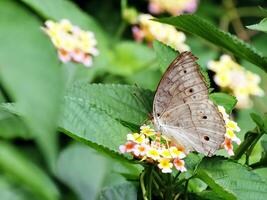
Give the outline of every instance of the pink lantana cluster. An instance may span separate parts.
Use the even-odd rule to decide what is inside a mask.
[[[198,0],[149,0],[149,12],[153,14],[159,14],[165,12],[167,12],[171,14],[172,15],[179,15],[185,13],[183,12],[187,12],[191,13],[196,11],[198,4]]]
[[[78,26],[72,25],[70,21],[66,19],[62,19],[60,22],[56,22],[49,20],[45,22],[45,27],[42,28],[50,38],[53,44],[58,50],[58,56],[60,60],[64,63],[70,62],[71,61],[84,64],[86,67],[90,67],[93,62],[93,57],[98,55],[100,53],[96,47],[97,43],[94,33],[89,31],[85,31],[79,28]]]
[[[176,50],[181,52],[190,50],[190,47],[185,43],[186,41],[186,36],[183,32],[179,31],[176,30],[176,28],[170,25],[164,24],[154,21],[153,20],[153,16],[149,14],[140,14],[137,18],[137,22],[135,26],[132,27],[132,30],[134,38],[137,42],[141,42],[146,41],[150,46],[155,39],[171,47]]]
[[[185,163],[183,159],[186,155],[183,148],[178,147],[173,144],[164,136],[157,132],[148,125],[144,125],[140,127],[140,132],[136,133],[128,134],[127,137],[127,142],[119,147],[119,148],[122,153],[129,153],[133,155],[137,159],[151,163],[155,163],[160,168],[163,173],[171,173],[174,166],[178,171],[182,172],[186,171]]]
[[[233,145],[232,142],[234,142],[239,145],[241,142],[239,138],[235,135],[235,132],[240,132],[240,129],[236,122],[232,121],[229,116],[226,112],[223,106],[218,106],[218,109],[219,111],[222,115],[225,122],[226,131],[225,136],[225,140],[223,144],[223,146],[230,156],[234,155],[233,149]]]

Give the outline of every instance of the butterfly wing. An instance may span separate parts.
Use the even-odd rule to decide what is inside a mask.
[[[208,89],[200,72],[199,66],[196,62],[197,58],[190,52],[183,52],[173,61],[163,76],[158,86],[153,103],[153,115],[155,123],[158,129],[176,143],[184,147],[188,151],[196,151],[210,156],[213,155],[216,150],[219,149],[224,140],[225,128],[223,119],[216,106],[208,99]]]

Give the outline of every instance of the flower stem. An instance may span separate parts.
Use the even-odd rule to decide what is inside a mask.
[[[251,131],[247,133],[247,137],[245,137],[245,139],[236,150],[234,156],[232,156],[232,159],[237,160],[239,160],[242,156],[248,149],[252,144],[258,137],[259,135],[258,133],[254,131]]]
[[[165,186],[163,183],[161,178],[155,170],[153,170],[153,174],[156,179],[157,179],[157,184],[158,182],[163,189]]]
[[[252,143],[246,152],[246,156],[247,160],[246,158],[246,164],[249,165],[249,158],[253,150],[257,143],[263,135],[265,132],[261,132],[259,133],[258,134],[258,135]],[[259,129],[258,132],[260,131]]]
[[[174,184],[175,182],[181,173],[179,170],[173,180]]]
[[[161,198],[164,199],[164,197],[162,191],[161,191],[159,186],[154,177],[152,177],[152,181],[156,188]]]
[[[146,176],[147,182],[147,195],[149,200],[153,199],[152,198],[152,180],[153,176],[152,174],[153,170],[153,166],[149,166],[147,170]]]
[[[188,184],[190,180],[189,178],[185,183],[185,189],[184,196],[184,200],[188,200],[188,193],[187,195],[188,189]]]
[[[141,174],[140,179],[140,183],[143,196],[143,198],[144,200],[148,200],[147,196],[147,192],[145,186],[144,180],[145,174],[147,172],[143,171]]]

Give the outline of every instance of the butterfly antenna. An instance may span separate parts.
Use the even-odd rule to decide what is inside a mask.
[[[149,105],[145,102],[144,97],[143,99],[140,92],[141,88],[136,84],[133,85],[136,87],[136,90],[134,90],[133,94],[142,104],[146,111],[147,114],[148,112],[148,117],[150,120],[151,116],[153,118],[151,113],[149,109],[148,110],[148,106],[151,106]]]

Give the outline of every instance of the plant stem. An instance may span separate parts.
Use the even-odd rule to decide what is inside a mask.
[[[257,143],[263,135],[265,132],[263,132],[263,131],[259,133],[260,130],[258,130],[258,135],[252,143],[246,152],[246,164],[249,165],[249,158],[253,150]]]
[[[240,17],[252,17],[250,16],[255,17],[267,17],[267,13],[263,11],[260,9],[258,8],[260,7],[239,7],[241,8],[236,8],[237,11]]]
[[[240,19],[239,13],[237,11],[235,7],[234,2],[233,0],[224,0],[224,5],[228,11],[228,15],[233,19],[228,21],[232,21],[233,27],[234,28],[236,33],[241,39],[245,40],[249,40],[249,37]]]
[[[188,200],[188,193],[187,195],[188,189],[188,184],[190,180],[189,178],[185,183],[185,189],[184,196],[184,200]]]
[[[177,193],[174,198],[174,200],[178,200],[179,196],[180,198],[180,193]]]
[[[145,189],[144,177],[146,172],[144,170],[141,174],[140,179],[140,183],[143,196],[143,198],[144,200],[148,200],[147,195],[146,197],[147,193],[146,188]]]
[[[174,184],[175,183],[181,172],[179,170],[173,180]]]
[[[232,156],[232,159],[237,160],[239,160],[242,156],[247,150],[251,145],[256,138],[258,137],[258,133],[257,132],[253,132],[251,131],[247,133],[247,137],[245,139],[237,149],[234,156]]]
[[[147,195],[149,200],[153,199],[152,198],[152,180],[153,176],[152,174],[153,170],[153,166],[149,166],[147,170],[146,176],[147,178],[146,177],[147,181]]]
[[[161,178],[155,170],[153,170],[153,174],[156,179],[157,179],[157,183],[161,183],[160,184],[161,187],[165,187],[165,185],[163,183]]]
[[[162,191],[160,191],[160,188],[154,177],[153,176],[152,181],[154,184],[156,188],[159,193],[159,194],[163,200],[164,200],[164,197]]]

